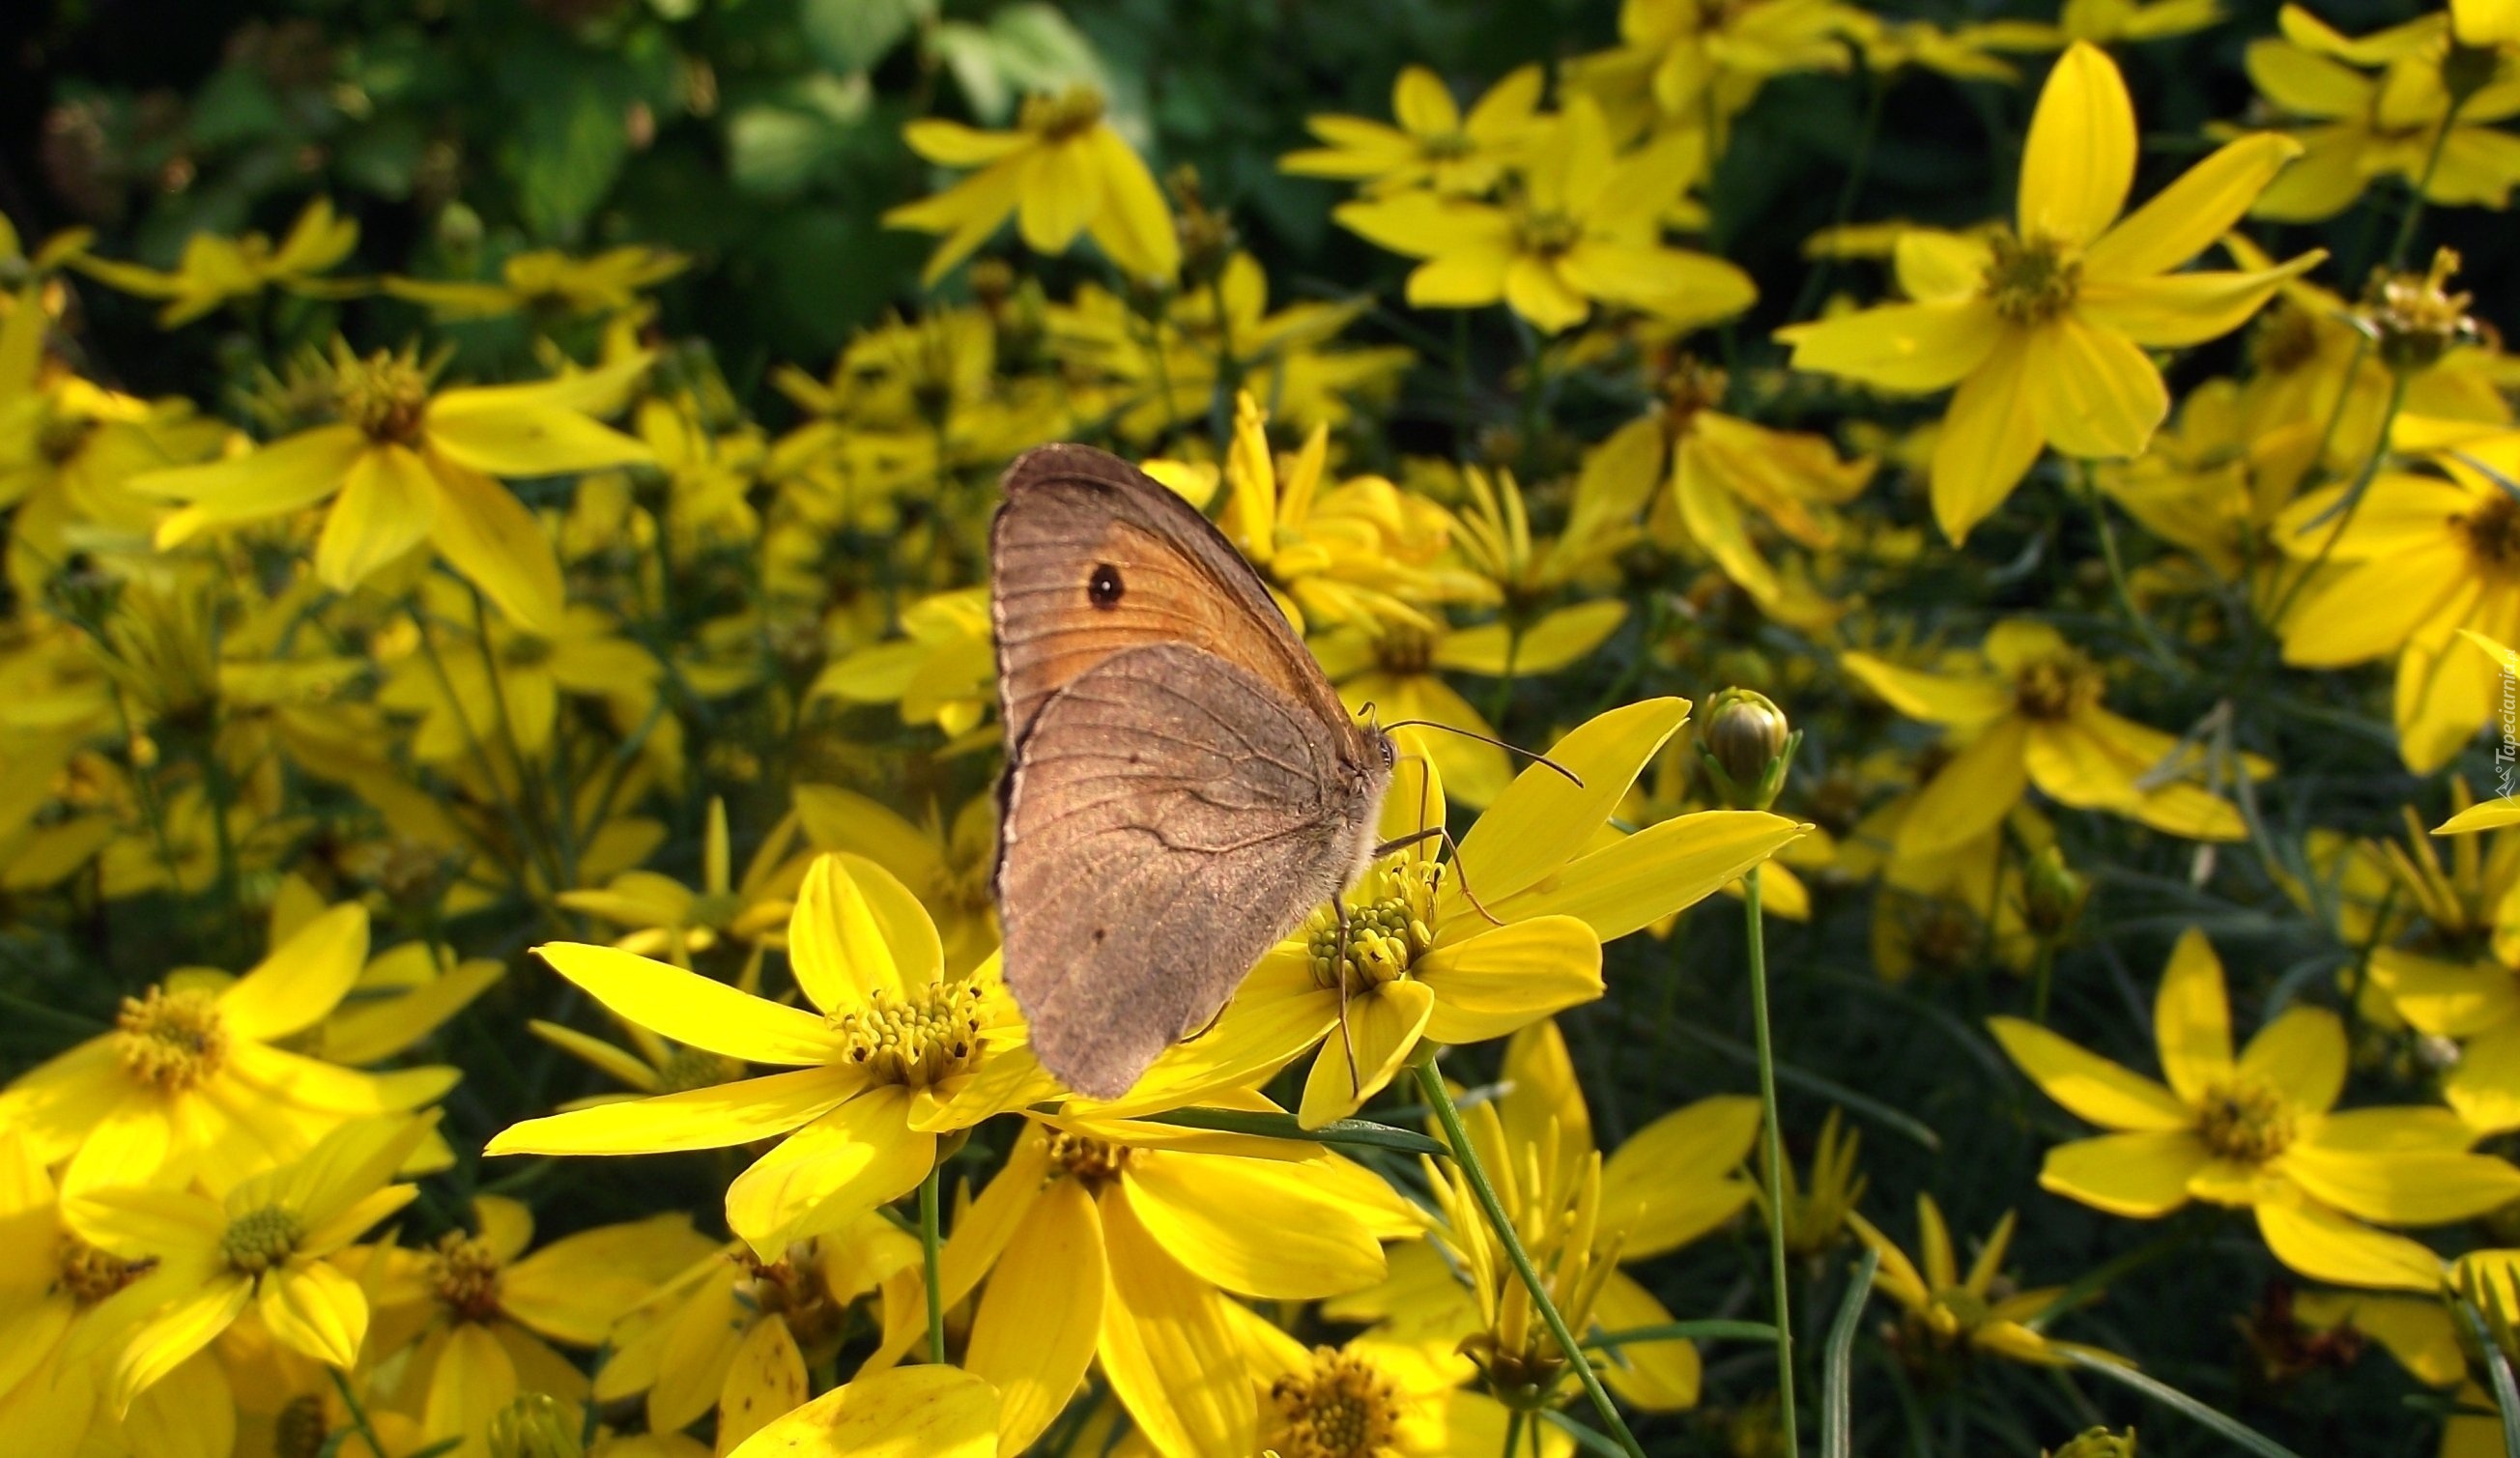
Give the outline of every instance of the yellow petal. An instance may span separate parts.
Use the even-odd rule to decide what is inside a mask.
[[[1589,925],[1571,916],[1552,915],[1519,919],[1431,950],[1418,962],[1413,974],[1435,992],[1435,1003],[1424,1027],[1424,1035],[1446,1044],[1471,1043],[1503,1036],[1537,1020],[1601,995],[1600,941]]]
[[[258,1040],[277,1040],[311,1026],[333,1011],[355,982],[367,957],[370,935],[369,917],[365,907],[353,902],[332,908],[297,931],[263,961],[220,995],[218,1004],[221,1021],[232,1035]]]
[[[262,1279],[256,1312],[276,1342],[319,1362],[345,1369],[354,1366],[367,1330],[369,1311],[366,1298],[358,1283],[324,1261],[316,1261],[268,1273]]]
[[[1090,136],[1094,165],[1102,182],[1102,202],[1088,227],[1092,238],[1123,272],[1139,280],[1169,282],[1180,269],[1179,235],[1159,189],[1142,159],[1106,124]]]
[[[2015,702],[2011,685],[1994,678],[1968,677],[1905,668],[1865,653],[1846,653],[1839,660],[1850,675],[1900,712],[1912,718],[1974,730],[2007,711]]]
[[[1702,1379],[1702,1362],[1694,1344],[1684,1340],[1642,1343],[1618,1348],[1606,1361],[1602,1375],[1607,1386],[1623,1400],[1647,1412],[1679,1412],[1697,1405]],[[1607,1331],[1629,1330],[1668,1324],[1675,1318],[1646,1289],[1623,1272],[1612,1270],[1592,1305],[1594,1322]]]
[[[1953,543],[1963,541],[1971,527],[2001,506],[2037,459],[2044,437],[2032,400],[2032,386],[2025,367],[2026,340],[2016,331],[2005,333],[1959,387],[1945,417],[1930,465],[1931,495],[1937,522]]]
[[[1268,1299],[1310,1300],[1359,1290],[1383,1278],[1384,1262],[1380,1246],[1366,1223],[1310,1183],[1310,1164],[1169,1151],[1141,1151],[1124,1170],[1121,1189],[1144,1230],[1186,1267],[1231,1292]]]
[[[1077,1180],[1061,1179],[1049,1184],[1007,1245],[974,1316],[963,1365],[998,1390],[1000,1450],[1014,1454],[1026,1448],[1063,1409],[1083,1380],[1094,1354],[1102,1318],[1107,1277],[1101,1217],[1092,1195]]]
[[[425,434],[429,451],[488,477],[530,478],[568,474],[652,461],[654,453],[639,438],[604,425],[580,411],[521,392],[541,387],[448,390],[429,404]]]
[[[2193,272],[2130,282],[2087,285],[2078,300],[2076,311],[2094,325],[2126,337],[2138,344],[2155,348],[2183,347],[2218,338],[2247,322],[2285,283],[2325,258],[2323,251],[2312,251],[2279,267],[2249,272]]]
[[[1018,229],[1026,246],[1043,254],[1064,252],[1102,203],[1102,182],[1090,163],[1083,136],[1037,147],[1026,154],[1024,178],[1018,205]]]
[[[573,1111],[513,1124],[490,1140],[484,1154],[592,1155],[656,1153],[727,1147],[777,1136],[812,1120],[862,1089],[862,1079],[841,1069],[815,1068]]]
[[[1031,139],[1022,131],[989,132],[949,120],[922,117],[907,123],[903,130],[903,141],[923,159],[944,166],[962,168],[981,166],[1026,149]]]
[[[448,563],[483,592],[515,625],[544,637],[558,636],[564,629],[563,589],[558,558],[540,523],[504,485],[489,478],[444,458],[432,458],[429,464],[439,489],[438,511],[431,526],[431,538]]]
[[[1981,298],[1968,298],[1880,307],[1778,331],[1777,338],[1792,345],[1791,366],[1796,369],[1837,375],[1889,389],[1922,392],[1948,387],[1968,376],[1985,362],[2005,334],[1991,305]]]
[[[1196,1458],[1255,1451],[1256,1400],[1238,1339],[1216,1291],[1184,1269],[1145,1231],[1126,1201],[1111,1201],[1102,1208],[1109,1264],[1099,1349],[1105,1378],[1141,1431],[1163,1458]]]
[[[783,1416],[749,1437],[729,1458],[993,1458],[997,1451],[997,1394],[984,1380],[947,1365],[923,1365],[874,1374],[846,1384]]]
[[[2185,1131],[2193,1121],[2188,1109],[2171,1090],[2085,1050],[2045,1027],[2018,1018],[1995,1017],[1987,1025],[2006,1053],[2051,1099],[2088,1121],[2107,1128],[2142,1132]]]
[[[2377,1222],[2405,1225],[2435,1225],[2476,1217],[2520,1197],[2520,1169],[2492,1156],[2425,1151],[2369,1153],[2329,1149],[2313,1144],[2297,1144],[2282,1155],[2282,1172],[2318,1201],[2351,1215]]]
[[[2031,732],[2024,718],[2008,713],[1989,725],[1947,762],[1915,797],[1898,833],[1897,850],[1901,859],[1930,857],[1950,852],[1989,833],[2019,802],[2027,785],[2026,751]]]
[[[321,500],[339,489],[355,459],[369,447],[368,437],[350,426],[327,426],[304,432],[248,453],[196,466],[139,473],[126,481],[128,488],[144,496],[199,503],[219,522],[248,521],[287,514]]]
[[[2190,928],[2180,936],[2166,967],[2154,1000],[2155,1030],[2165,1077],[2182,1102],[2190,1107],[2201,1105],[2216,1086],[2228,1081],[2233,1066],[2229,1012],[2222,965],[2202,930]]]
[[[2238,1068],[2278,1089],[2295,1110],[2317,1114],[2326,1114],[2341,1093],[2347,1076],[2348,1040],[2340,1018],[2327,1009],[2295,1004],[2252,1037],[2241,1055]]]
[[[113,1360],[108,1396],[117,1412],[127,1411],[134,1396],[158,1382],[213,1341],[232,1324],[252,1300],[253,1285],[244,1277],[224,1273],[163,1306],[134,1331]]]
[[[2501,1134],[2520,1127],[2520,1022],[2507,1023],[2468,1043],[2460,1061],[2445,1081],[2442,1094],[2467,1125],[2479,1131]]]
[[[2023,362],[2033,408],[2043,433],[2063,453],[2083,457],[2131,457],[2140,454],[2169,410],[2167,387],[2149,359],[2127,338],[2087,322],[2078,311],[2069,310],[2030,333]]]
[[[1760,1126],[1759,1101],[1746,1096],[1713,1096],[1665,1114],[1632,1135],[1604,1162],[1600,1196],[1605,1227],[1626,1230],[1622,1259],[1642,1259],[1679,1248],[1717,1227],[1749,1202],[1752,1188],[1744,1181],[1726,1178],[1747,1159]]]
[[[2056,1146],[2048,1151],[2040,1173],[2040,1187],[2111,1213],[2149,1219],[2166,1214],[2188,1202],[2190,1178],[2211,1160],[2208,1151],[2192,1133],[2182,1131],[2111,1134]]]
[[[2434,1294],[2440,1290],[2444,1272],[2440,1256],[2409,1239],[2373,1230],[2310,1202],[2264,1202],[2255,1207],[2260,1233],[2276,1258],[2289,1268],[2314,1279],[2345,1285]]]
[[[875,1087],[832,1110],[768,1151],[729,1186],[726,1199],[728,1226],[769,1259],[792,1240],[839,1228],[875,1207],[889,1203],[916,1188],[934,1163],[936,1137],[908,1128],[910,1093],[897,1085]]]
[[[2303,150],[2297,141],[2277,133],[2256,133],[2228,143],[2194,166],[2092,244],[2085,256],[2085,282],[2136,279],[2171,272],[2195,257],[2240,219],[2269,181]]]
[[[903,976],[858,879],[840,856],[828,853],[815,859],[800,888],[788,927],[788,950],[791,969],[808,1001],[828,1012],[849,1012],[867,1007],[878,994],[897,1004],[905,995]]]
[[[387,444],[363,451],[354,459],[327,518],[317,547],[316,566],[323,582],[338,591],[348,592],[428,537],[436,514],[437,494],[434,480],[416,454],[403,446]]]
[[[2044,87],[2033,117],[2022,159],[2017,212],[2020,235],[2078,246],[2092,243],[2116,219],[2133,181],[2138,140],[2136,117],[2121,74],[2106,53],[2085,41],[2076,41],[2060,58]]]
[[[547,943],[535,949],[545,962],[619,1017],[680,1043],[751,1063],[793,1066],[836,1063],[846,1055],[847,1044],[824,1019],[812,1013],[767,1001],[697,974],[612,948],[580,943]]]
[[[1335,1030],[1314,1057],[1298,1112],[1299,1124],[1309,1129],[1353,1115],[1365,1100],[1388,1084],[1415,1048],[1435,1007],[1436,995],[1424,982],[1404,980],[1391,982],[1350,999],[1342,1030]]]
[[[775,1314],[754,1323],[738,1346],[724,1378],[717,1404],[717,1448],[729,1452],[776,1420],[803,1405],[811,1390],[806,1364],[785,1318]]]
[[[1462,876],[1472,882],[1481,899],[1494,903],[1540,881],[1595,837],[1644,766],[1688,715],[1688,701],[1661,697],[1601,713],[1567,734],[1550,752],[1550,758],[1582,782],[1572,785],[1559,770],[1537,764],[1527,767],[1480,817],[1461,843]],[[1445,906],[1466,908],[1456,888],[1448,888]],[[1445,921],[1459,913],[1447,909]]]

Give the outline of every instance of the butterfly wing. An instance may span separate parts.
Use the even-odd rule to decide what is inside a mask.
[[[1038,712],[1009,774],[997,888],[1005,924],[1005,978],[1026,1016],[1040,1062],[1072,1089],[1101,1098],[1124,1094],[1156,1055],[1211,1021],[1257,959],[1346,882],[1372,832],[1383,778],[1347,769],[1331,727],[1239,665],[1186,644],[1161,644],[1114,654],[1051,697]]]
[[[1003,716],[1011,752],[1016,749],[1050,696],[1114,653],[1159,643],[1186,643],[1241,667],[1309,712],[1359,735],[1331,688],[1250,566],[1207,520],[1179,496],[1118,458],[1090,447],[1062,444],[1037,448],[1016,461],[1004,478],[1006,502],[991,527],[992,608]]]

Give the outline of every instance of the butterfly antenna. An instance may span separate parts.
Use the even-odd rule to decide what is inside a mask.
[[[1523,756],[1559,774],[1579,789],[1585,788],[1583,782],[1573,771],[1543,753],[1516,746],[1500,738],[1438,721],[1425,719],[1405,719],[1380,727],[1386,732],[1407,727],[1430,727],[1496,747],[1508,752]]]
[[[1333,896],[1332,901],[1337,917],[1338,937],[1333,971],[1338,980],[1339,998],[1338,1023],[1343,1051],[1350,1078],[1351,1096],[1356,1096],[1362,1087],[1349,1022],[1349,996],[1347,968],[1348,946],[1348,921],[1342,893]]]
[[[1439,827],[1437,832],[1452,853],[1450,864],[1464,897],[1475,910],[1493,926],[1504,926],[1503,921],[1487,908],[1471,888],[1462,864],[1460,845],[1448,831]]]

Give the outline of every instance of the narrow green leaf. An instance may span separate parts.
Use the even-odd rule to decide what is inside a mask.
[[[2515,1386],[2514,1374],[2499,1345],[2487,1330],[2478,1309],[2464,1298],[2455,1300],[2454,1305],[2465,1336],[2482,1354],[2498,1413],[2506,1458],[2520,1458],[2520,1387]]]
[[[1822,1458],[1852,1458],[1851,1354],[1854,1336],[1870,1295],[1879,1262],[1879,1252],[1868,1248],[1855,1271],[1829,1331],[1823,1354],[1822,1404]]]
[[[1770,1323],[1738,1320],[1706,1319],[1668,1323],[1610,1332],[1596,1332],[1587,1342],[1587,1345],[1609,1349],[1668,1341],[1715,1341],[1728,1340],[1774,1343],[1777,1329]]]
[[[1588,1452],[1602,1455],[1606,1458],[1625,1458],[1624,1451],[1611,1439],[1596,1431],[1581,1424],[1555,1409],[1538,1409],[1540,1419],[1557,1428],[1568,1435],[1578,1446]]]
[[[1290,1114],[1192,1107],[1146,1116],[1147,1122],[1347,1148],[1369,1148],[1443,1157],[1450,1155],[1442,1143],[1418,1132],[1363,1119],[1338,1119],[1313,1129],[1304,1129]]]
[[[1905,1113],[1825,1076],[1778,1061],[1774,1065],[1777,1081],[1819,1095],[1900,1133],[1931,1151],[1939,1152],[1944,1145],[1936,1130]],[[1728,1037],[1675,1020],[1670,1028],[1746,1067],[1757,1067],[1756,1051]]]
[[[2267,1458],[2301,1458],[2290,1449],[2189,1395],[2140,1372],[2077,1351],[2064,1350],[2068,1359],[2086,1370],[2125,1386],[2209,1429],[2241,1447]]]

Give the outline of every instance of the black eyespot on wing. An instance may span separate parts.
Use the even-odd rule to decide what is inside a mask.
[[[1124,593],[1124,587],[1118,570],[1109,564],[1100,564],[1093,570],[1087,586],[1089,600],[1095,608],[1106,610],[1116,608]]]

